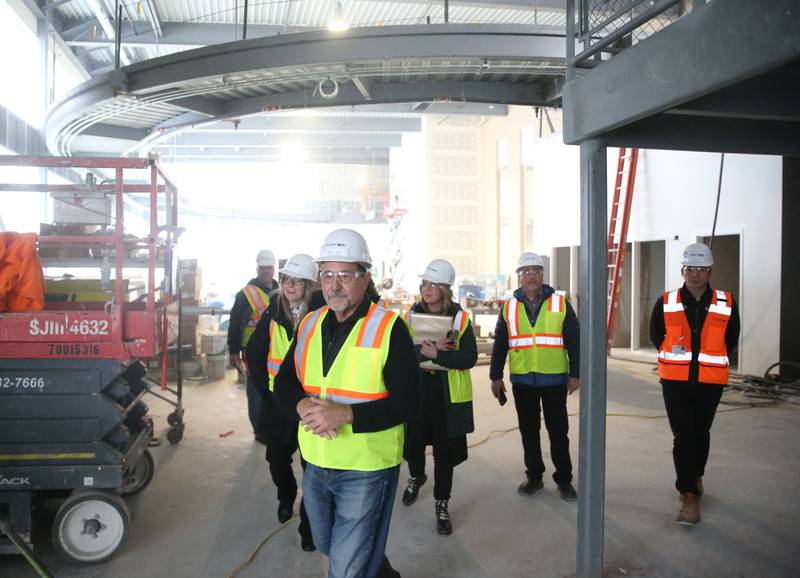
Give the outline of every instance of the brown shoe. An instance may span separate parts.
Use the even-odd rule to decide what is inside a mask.
[[[691,492],[683,492],[681,494],[682,506],[676,517],[676,521],[680,524],[689,526],[693,526],[701,520],[700,511],[699,499],[697,495]]]

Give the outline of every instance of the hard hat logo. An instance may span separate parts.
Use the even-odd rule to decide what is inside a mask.
[[[318,263],[326,261],[351,262],[360,264],[366,268],[372,267],[372,262],[368,248],[365,239],[356,231],[349,229],[339,229],[328,234],[323,243],[320,252],[320,256],[314,260]]]
[[[682,253],[681,266],[688,266],[711,267],[714,263],[712,254],[710,250],[706,245],[699,243],[694,243],[687,246]]]
[[[544,264],[542,259],[538,254],[531,252],[526,252],[520,256],[516,270],[518,271],[521,269],[528,267],[539,267],[544,268]]]

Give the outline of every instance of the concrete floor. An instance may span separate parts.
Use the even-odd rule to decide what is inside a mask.
[[[607,576],[783,578],[800,577],[800,447],[800,417],[796,406],[744,409],[723,405],[716,419],[703,500],[703,522],[695,528],[680,527],[673,520],[679,504],[672,480],[671,439],[653,366],[614,358],[609,365],[605,540]],[[246,416],[244,391],[230,371],[227,380],[206,384],[191,383],[186,387],[187,428],[184,440],[175,447],[165,442],[152,450],[158,467],[152,486],[129,501],[134,517],[128,541],[109,564],[81,568],[58,559],[49,544],[46,521],[40,524],[37,551],[45,564],[57,577],[226,577],[248,558],[265,537],[278,528],[275,490],[265,469],[264,447],[253,442]],[[474,578],[574,576],[577,504],[562,502],[547,472],[545,490],[532,497],[518,497],[516,487],[524,477],[519,436],[516,430],[492,437],[470,450],[470,459],[456,469],[451,509],[455,533],[448,537],[436,535],[431,482],[423,487],[418,503],[407,509],[396,499],[388,556],[405,578],[444,577]],[[324,558],[300,551],[295,519],[268,541],[238,577],[316,578],[324,576]],[[487,365],[473,369],[477,431],[470,436],[470,444],[480,443],[492,432],[517,426],[512,402],[501,409],[489,394]],[[1,556],[0,577],[36,576],[19,556]],[[577,465],[578,395],[569,398],[573,460]],[[148,401],[158,426],[164,427],[168,407],[152,398]],[[402,467],[400,490],[404,487],[408,471]],[[723,399],[738,400],[738,394],[728,394]]]

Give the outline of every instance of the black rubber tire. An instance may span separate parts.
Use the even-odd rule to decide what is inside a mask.
[[[153,479],[155,471],[155,465],[153,457],[149,451],[145,449],[135,464],[133,464],[130,470],[126,470],[123,474],[123,485],[119,489],[119,494],[124,497],[129,497],[139,493],[145,489]]]
[[[131,517],[128,507],[118,493],[113,491],[91,489],[89,490],[76,490],[63,502],[57,513],[53,523],[51,535],[54,548],[61,555],[77,563],[90,565],[106,563],[127,540]],[[101,542],[96,543],[83,537],[92,533],[84,531],[90,521],[95,524],[93,531],[95,535],[101,538]]]
[[[167,421],[170,426],[176,426],[182,423],[182,411],[179,417],[177,410],[170,413],[167,417]]]
[[[183,426],[176,426],[171,428],[167,432],[167,438],[170,443],[175,444],[179,443],[183,437]]]

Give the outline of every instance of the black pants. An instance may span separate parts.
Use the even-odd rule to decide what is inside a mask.
[[[550,440],[550,451],[555,470],[553,478],[558,485],[572,482],[572,465],[569,452],[568,423],[566,404],[567,389],[566,384],[546,387],[536,387],[514,384],[512,388],[524,453],[527,477],[532,480],[540,480],[545,470],[545,466],[542,459],[540,436],[541,410],[543,410],[545,424]]]
[[[686,382],[664,382],[662,388],[665,406],[673,436],[673,459],[676,472],[676,487],[679,492],[688,492],[699,493],[697,489],[697,481],[704,473],[710,449],[710,431],[723,390],[722,385],[700,384],[691,385]]]
[[[447,446],[435,443],[433,445],[434,471],[434,498],[437,500],[449,500],[451,495],[454,467],[450,464],[447,453]],[[417,448],[407,454],[409,471],[411,476],[416,478],[425,475],[425,446]],[[441,453],[445,455],[438,455]]]
[[[287,440],[280,436],[268,436],[267,440],[266,459],[269,465],[269,470],[273,481],[277,489],[278,500],[294,502],[297,494],[297,484],[292,467],[292,456],[298,447],[296,433],[293,439]],[[301,498],[300,507],[300,518],[299,531],[301,535],[310,535],[310,526],[304,503]],[[301,458],[301,466],[305,471],[306,461]]]

